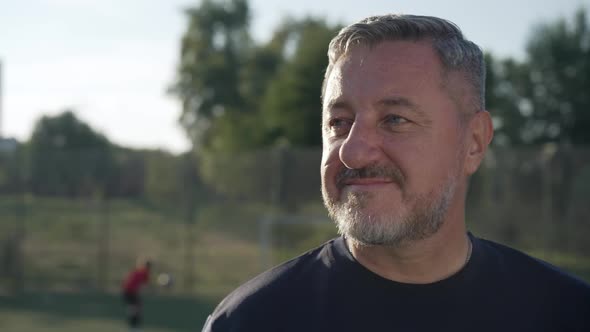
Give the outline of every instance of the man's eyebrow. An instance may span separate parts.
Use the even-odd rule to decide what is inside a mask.
[[[405,108],[416,114],[421,117],[425,117],[426,113],[424,111],[421,107],[410,100],[410,99],[403,97],[393,96],[395,97],[388,97],[384,98],[377,102],[377,106],[385,108],[390,108],[398,107]]]
[[[388,97],[378,101],[377,103],[379,106],[392,107],[405,107],[417,112],[422,113],[418,105],[415,104],[408,99],[403,97]]]
[[[420,114],[424,114],[420,107],[408,99],[403,97],[389,97],[381,99],[377,102],[377,106],[384,107],[403,107]],[[350,109],[352,108],[349,102],[344,100],[334,99],[329,101],[326,108],[327,110],[336,109]]]
[[[349,103],[346,101],[341,100],[337,99],[333,99],[329,101],[326,107],[327,110],[336,109],[334,108],[345,109],[349,109],[351,108]]]

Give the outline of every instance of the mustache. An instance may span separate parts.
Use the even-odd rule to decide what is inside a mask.
[[[336,185],[338,189],[342,189],[344,187],[347,180],[355,179],[374,178],[384,178],[389,179],[396,183],[401,188],[403,188],[405,184],[405,177],[398,168],[394,167],[389,167],[377,165],[370,165],[365,167],[357,169],[342,168],[336,176]]]

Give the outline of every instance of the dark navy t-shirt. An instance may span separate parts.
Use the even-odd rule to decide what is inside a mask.
[[[410,284],[395,282],[381,277],[360,265],[350,253],[342,237],[331,240],[323,245],[260,275],[241,286],[223,300],[209,318],[203,330],[207,332],[270,331],[384,331],[407,332],[432,331],[590,331],[590,286],[549,264],[502,245],[471,236],[473,247],[471,259],[464,268],[449,278],[430,284]]]

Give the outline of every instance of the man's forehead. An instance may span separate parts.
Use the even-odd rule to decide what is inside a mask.
[[[327,107],[329,103],[330,103],[340,95],[342,94],[343,76],[342,70],[340,66],[336,65],[332,69],[332,70],[326,82],[325,91],[323,100],[323,108]]]
[[[438,64],[439,60],[431,40],[425,39],[421,40],[386,40],[372,44],[358,44],[351,47],[337,59],[335,63],[340,65],[354,61],[359,65],[363,65],[366,61],[370,61],[374,62],[376,59],[380,61],[386,60],[393,61],[409,61],[407,60],[427,62],[430,63],[434,62]]]
[[[336,61],[326,82],[325,93],[322,105],[324,109],[343,95],[349,83],[357,89],[366,87],[375,82],[379,84],[371,86],[373,90],[386,89],[388,83],[398,79],[402,80],[421,77],[429,81],[441,79],[441,64],[430,43],[425,41],[385,41],[373,46],[359,45],[349,50]]]

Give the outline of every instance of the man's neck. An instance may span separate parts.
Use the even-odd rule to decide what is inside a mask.
[[[359,263],[371,271],[384,278],[402,283],[423,284],[431,283],[445,279],[456,273],[464,267],[469,257],[471,249],[471,243],[467,235],[464,223],[450,224],[446,223],[437,233],[425,239],[414,241],[398,246],[368,246],[359,244],[347,239],[347,243],[352,254]]]

